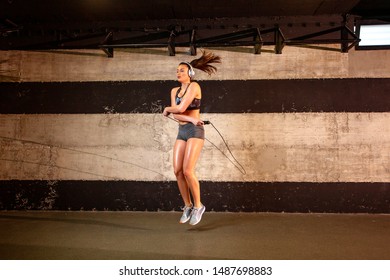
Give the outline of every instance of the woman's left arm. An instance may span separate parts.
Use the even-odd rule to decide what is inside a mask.
[[[175,114],[180,114],[186,111],[186,110],[196,96],[200,95],[200,87],[198,83],[194,82],[195,83],[190,84],[187,92],[185,96],[179,105],[175,105],[171,104],[171,106],[165,108],[163,114],[164,116],[168,116],[170,113]]]

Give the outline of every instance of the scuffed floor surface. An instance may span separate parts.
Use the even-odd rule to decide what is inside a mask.
[[[175,212],[62,212],[50,211],[46,212],[34,211],[29,212],[15,211],[0,212],[0,259],[12,259],[25,260],[38,259],[73,260],[86,259],[90,260],[149,259],[163,259],[167,260],[178,259],[254,259],[283,260],[366,259],[373,260],[390,259],[390,215],[358,214],[298,214],[276,213],[236,213],[206,212],[200,224],[193,226],[178,223],[181,213]]]

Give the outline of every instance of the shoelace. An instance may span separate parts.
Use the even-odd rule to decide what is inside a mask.
[[[192,212],[191,214],[194,215],[195,214],[196,216],[196,212],[200,210],[202,208],[197,208],[193,207]]]
[[[181,210],[186,211],[188,210],[186,209],[191,209],[194,207],[192,206],[185,206],[181,208]]]

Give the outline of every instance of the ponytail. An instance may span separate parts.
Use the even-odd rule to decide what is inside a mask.
[[[190,62],[191,66],[205,72],[210,75],[216,72],[217,70],[218,69],[214,66],[210,64],[215,63],[221,63],[221,57],[210,52],[202,51],[202,56],[197,59],[195,59]]]

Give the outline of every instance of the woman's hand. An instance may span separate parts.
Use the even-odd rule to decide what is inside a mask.
[[[166,107],[163,112],[163,114],[166,118],[170,113],[166,110],[168,108]]]
[[[200,126],[204,125],[203,121],[199,119],[194,118],[192,122],[195,126]]]

